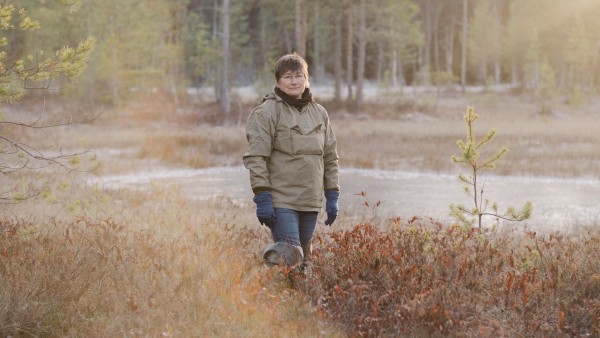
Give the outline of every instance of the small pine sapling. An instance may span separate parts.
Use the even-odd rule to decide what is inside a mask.
[[[481,229],[483,216],[491,216],[496,217],[497,222],[501,219],[511,221],[522,221],[527,219],[531,216],[532,208],[531,202],[527,201],[521,211],[517,212],[514,207],[508,207],[504,213],[499,213],[497,204],[487,199],[484,200],[484,193],[483,186],[485,185],[478,182],[478,175],[482,169],[494,169],[497,163],[508,151],[507,147],[503,147],[492,156],[482,161],[479,161],[481,147],[491,141],[495,135],[495,130],[491,129],[481,140],[476,140],[474,133],[473,123],[479,118],[473,107],[467,107],[467,112],[464,117],[467,127],[467,131],[466,140],[458,140],[457,144],[462,153],[459,155],[453,155],[451,159],[455,163],[459,164],[463,163],[471,168],[471,175],[467,176],[459,173],[458,177],[464,184],[464,191],[473,199],[474,207],[468,208],[461,204],[450,204],[450,214],[464,225],[472,226],[476,221]]]

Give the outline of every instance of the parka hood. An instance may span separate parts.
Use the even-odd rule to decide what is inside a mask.
[[[268,100],[283,101],[280,97],[276,95],[274,91],[272,91],[263,96],[262,100],[260,102],[261,104]]]

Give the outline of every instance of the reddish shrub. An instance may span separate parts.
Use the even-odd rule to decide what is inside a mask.
[[[565,333],[575,335],[600,335],[600,278],[597,274],[600,269],[600,236],[591,235],[579,238],[554,235],[543,237],[533,233],[517,238],[478,229],[446,227],[439,223],[414,218],[407,222],[392,220],[391,231],[381,231],[368,224],[362,224],[349,231],[334,232],[327,236],[316,236],[310,275],[294,285],[308,295],[322,312],[331,319],[342,323],[351,335],[364,336],[464,335],[469,336],[551,336]]]

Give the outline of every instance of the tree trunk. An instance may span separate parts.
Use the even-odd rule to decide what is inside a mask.
[[[320,7],[317,2],[315,5],[315,12],[314,35],[313,39],[314,39],[313,45],[314,44],[312,56],[313,56],[313,61],[315,72],[314,78],[315,82],[321,81],[324,76],[324,68],[322,64],[321,53],[321,28],[320,21],[321,23],[320,14]]]
[[[467,59],[467,46],[468,40],[467,42],[468,34],[468,0],[463,0],[463,14],[462,23],[463,27],[462,36],[461,70],[461,83],[462,91],[465,92],[466,81]]]
[[[228,75],[229,57],[229,14],[230,16],[229,7],[229,0],[223,0],[223,8],[222,31],[222,66],[221,89],[220,96],[221,110],[225,115],[229,114],[230,110],[229,87]]]
[[[111,76],[112,98],[112,102],[113,106],[117,106],[120,102],[118,92],[119,81],[118,77],[119,71],[117,57],[117,47],[114,43],[111,47],[111,61],[113,70]],[[116,25],[112,24],[113,19],[114,21],[114,16],[111,15],[110,19],[111,23],[110,28],[111,34],[113,36],[115,36],[114,27]]]
[[[383,42],[380,40],[376,41],[377,47],[377,58],[376,75],[376,79],[377,83],[381,85],[383,80],[387,80],[384,77],[383,72],[385,59]]]
[[[184,23],[183,21],[182,9],[178,3],[174,3],[170,9],[170,19],[173,21],[171,25],[172,29],[166,33],[168,38],[167,44],[169,48],[176,50],[175,55],[170,61],[167,61],[167,67],[169,67],[170,79],[170,87],[173,98],[173,102],[176,107],[180,105],[178,88],[177,84],[182,82],[181,80],[183,77],[180,68],[183,58],[182,54],[183,50],[176,47],[183,44],[182,39]]]
[[[302,13],[302,0],[295,0],[295,50],[297,54],[304,58],[306,57],[306,39],[304,27],[304,21]]]
[[[501,82],[501,52],[501,48],[500,41],[496,41],[493,45],[494,45],[494,71],[495,81],[498,86]],[[495,0],[493,5],[494,11],[494,26],[495,32],[494,36],[501,37],[502,35],[500,17],[500,7],[499,0]]]
[[[334,100],[337,102],[341,101],[341,92],[343,72],[342,65],[342,14],[338,13],[335,18],[335,32],[336,40],[335,38],[334,57]]]
[[[346,81],[348,92],[347,101],[351,102],[353,98],[352,88],[353,86],[353,10],[352,1],[349,1],[346,13],[347,13],[347,30],[346,53]]]
[[[394,50],[392,55],[391,64],[391,79],[392,87],[394,88],[398,88],[398,56],[396,51]]]
[[[597,74],[599,61],[600,51],[600,39],[596,39],[596,45],[594,49],[592,60],[592,63],[591,74]],[[592,76],[590,85],[595,88],[596,82],[596,77]]]
[[[425,40],[423,48],[423,52],[420,67],[427,67],[430,65],[431,57],[432,27],[431,8],[431,0],[425,0],[425,7],[424,30]]]
[[[366,33],[365,10],[365,0],[360,0],[359,17],[359,28],[358,45],[357,84],[355,106],[357,110],[361,108],[363,97],[364,75],[365,70],[366,54]]]
[[[453,75],[453,69],[454,43],[455,25],[453,21],[445,32],[445,70],[449,75]]]
[[[489,78],[488,71],[489,55],[486,55],[484,59],[485,60],[482,60],[481,68],[480,70],[483,83],[486,87],[487,89],[488,81],[488,76]]]
[[[219,63],[216,57],[211,63],[213,64],[213,68],[210,72],[210,76],[212,77],[212,83],[213,85],[215,98],[220,98],[220,92],[221,88],[219,84],[219,73],[220,67]],[[217,45],[219,37],[219,10],[212,10],[212,29],[211,40],[215,46]],[[220,0],[214,0],[213,7],[218,9]]]
[[[262,53],[260,53],[260,54],[262,58],[262,66],[268,65],[270,61],[269,58],[268,54],[269,53],[263,52],[268,50],[268,43],[267,38],[269,34],[267,24],[265,19],[263,18],[264,14],[261,15],[260,24],[260,46]]]
[[[513,86],[516,86],[518,83],[518,75],[514,52],[513,51],[513,55],[511,55],[511,82]]]
[[[442,12],[443,12],[444,2],[439,2],[441,3],[437,3],[434,9],[434,16],[432,24],[431,22],[433,35],[432,37],[433,43],[433,47],[434,61],[435,71],[441,71],[440,58],[440,44],[441,44],[439,36],[439,25]]]

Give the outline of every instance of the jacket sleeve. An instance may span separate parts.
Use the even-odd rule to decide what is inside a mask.
[[[243,162],[245,167],[249,170],[251,187],[255,194],[265,191],[269,191],[271,188],[269,173],[267,164],[271,155],[276,127],[274,122],[268,111],[259,105],[249,116],[246,128],[246,135],[248,143],[248,148],[246,152],[243,156]]]
[[[329,120],[327,112],[323,108],[324,112],[324,119],[326,126],[325,134],[324,151],[323,157],[324,161],[324,190],[334,189],[335,190],[340,190],[337,145],[336,139]]]

